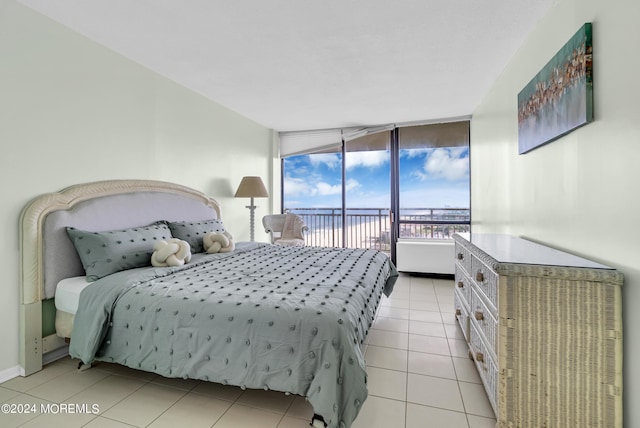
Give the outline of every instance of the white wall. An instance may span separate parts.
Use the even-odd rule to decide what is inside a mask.
[[[637,187],[640,183],[640,93],[638,82],[640,59],[635,46],[640,39],[640,3],[636,0],[558,0],[512,60],[473,115],[471,132],[472,210],[474,232],[500,232],[523,236],[608,264],[625,274],[623,313],[624,335],[624,400],[625,426],[640,426],[640,358],[640,337],[635,330],[640,324],[640,312],[635,308],[640,302],[640,268],[639,261],[640,223],[640,199]],[[593,22],[595,121],[558,140],[524,155],[517,155],[517,94],[560,48],[585,22]]]
[[[3,262],[3,279],[0,285],[0,323],[2,330],[0,353],[0,372],[11,371],[18,363],[18,319],[19,283],[18,220],[21,209],[33,197],[81,182],[125,178],[154,179],[172,181],[195,188],[216,197],[220,201],[225,224],[238,240],[249,240],[247,200],[232,197],[243,175],[261,175],[269,186],[274,175],[273,148],[276,144],[272,131],[197,95],[10,0],[0,0],[0,173],[0,235],[4,243],[0,247],[0,258]],[[258,200],[257,219],[270,211],[271,201]],[[261,227],[256,227],[256,239],[268,239]]]

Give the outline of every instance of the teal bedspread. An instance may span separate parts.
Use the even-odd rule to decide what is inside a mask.
[[[383,293],[390,294],[397,276],[396,270],[386,255],[374,250],[276,246],[252,243],[225,254],[198,255],[186,266],[163,268],[139,268],[110,275],[93,283],[82,292],[70,344],[70,355],[87,363],[97,360],[117,363],[166,376],[198,379],[249,388],[276,390],[304,396],[330,427],[350,427],[367,396],[365,362],[360,348],[371,325]]]

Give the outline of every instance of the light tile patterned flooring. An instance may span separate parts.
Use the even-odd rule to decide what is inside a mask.
[[[401,275],[390,299],[384,298],[366,345],[369,396],[352,427],[357,428],[417,428],[425,426],[455,428],[494,428],[495,418],[453,315],[453,281]],[[98,404],[98,414],[46,414],[32,413],[12,414],[0,413],[0,427],[77,427],[100,428],[147,427],[284,428],[307,428],[313,412],[310,406],[303,398],[264,390],[247,390],[192,380],[170,379],[116,365],[100,364],[84,372],[76,371],[76,362],[66,358],[45,366],[44,370],[26,378],[17,377],[0,385],[0,402],[10,404],[30,404],[39,409],[42,403]]]

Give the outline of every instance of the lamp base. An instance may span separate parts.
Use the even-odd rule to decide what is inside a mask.
[[[250,210],[250,241],[253,242],[255,241],[255,225],[254,227],[255,219],[255,208],[257,208],[258,207],[254,205],[254,199],[255,198],[251,197],[250,205],[245,207]]]

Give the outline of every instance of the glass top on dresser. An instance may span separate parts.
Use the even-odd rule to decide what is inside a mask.
[[[503,234],[459,233],[458,235],[472,244],[499,262],[504,263],[575,267],[581,268],[602,269],[614,269],[608,266],[558,250],[521,238],[509,235]]]

